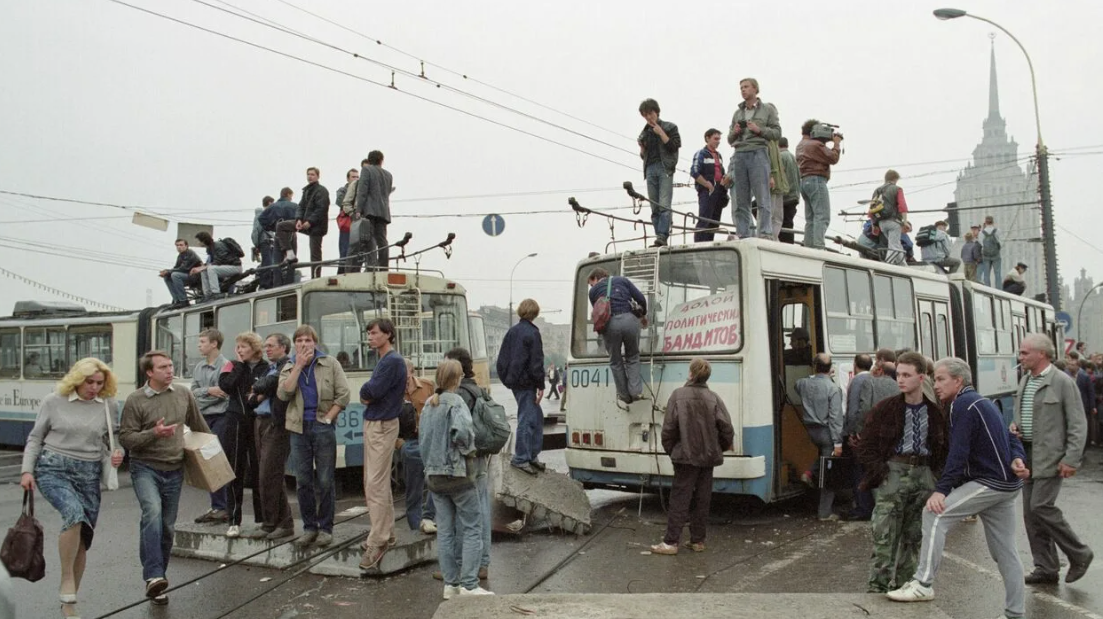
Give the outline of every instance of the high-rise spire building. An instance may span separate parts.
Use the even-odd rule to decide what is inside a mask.
[[[1033,297],[1046,292],[1038,187],[1035,165],[1030,153],[1020,156],[1017,143],[1007,135],[1005,119],[1000,115],[996,62],[993,43],[990,58],[990,78],[987,116],[983,122],[983,138],[973,151],[973,160],[959,175],[954,195],[959,209],[970,209],[960,211],[962,235],[974,224],[982,225],[987,214],[993,216],[1003,245],[1001,272],[992,286],[999,288],[1003,278],[1019,261],[1027,265],[1025,296]]]

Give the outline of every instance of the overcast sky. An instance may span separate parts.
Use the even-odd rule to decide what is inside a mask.
[[[653,96],[683,136],[683,169],[710,127],[726,128],[738,101],[738,79],[757,77],[763,99],[777,105],[784,133],[796,144],[801,122],[812,116],[843,126],[846,152],[831,179],[833,212],[869,195],[888,166],[899,170],[912,209],[940,207],[952,199],[955,178],[980,140],[987,104],[991,26],[975,20],[937,21],[930,12],[941,5],[912,2],[699,2],[683,8],[657,1],[521,3],[289,1],[354,30],[350,33],[277,0],[226,0],[245,11],[333,46],[415,73],[424,58],[428,78],[568,129],[556,128],[414,77],[396,75],[394,90],[229,40],[104,0],[1,0],[0,190],[135,206],[180,221],[215,223],[217,235],[247,241],[254,208],[285,185],[300,193],[308,166],[318,166],[331,195],[370,149],[382,150],[394,179],[392,239],[412,231],[414,249],[458,234],[450,261],[437,251],[423,258],[422,267],[441,270],[468,288],[470,306],[509,303],[509,273],[519,258],[537,251],[516,270],[513,298],[536,297],[552,322],[567,322],[574,265],[591,250],[604,251],[610,229],[597,217],[580,229],[566,203],[570,195],[589,207],[629,206],[621,182],[644,186],[635,144],[640,99]],[[1045,141],[1057,158],[1051,164],[1060,267],[1067,281],[1084,269],[1103,282],[1095,200],[1103,137],[1098,107],[1103,88],[1093,76],[1103,64],[1096,29],[1103,15],[1101,2],[1009,3],[972,0],[958,7],[996,21],[1016,35],[1033,55]],[[0,268],[99,302],[130,308],[144,307],[148,288],[157,304],[170,300],[155,268],[172,266],[175,225],[163,233],[130,225],[127,210],[0,195]],[[144,7],[369,80],[390,84],[391,70],[189,0],[131,1]],[[995,40],[1002,114],[1024,157],[1036,141],[1027,64],[1014,43],[1001,33]],[[14,300],[58,298],[19,281],[0,276],[0,313],[8,314]],[[492,239],[481,231],[481,214],[507,213],[505,234]],[[404,94],[414,94],[573,147],[567,148]],[[696,210],[694,191],[675,189],[679,209]],[[831,231],[855,235],[860,226],[833,217]],[[32,253],[26,243],[41,243],[69,258]],[[325,256],[337,256],[337,228],[332,223]],[[618,224],[617,237],[633,236],[629,225]],[[539,195],[458,198],[522,192]],[[565,116],[502,91],[571,115]],[[926,224],[940,216],[913,217]]]

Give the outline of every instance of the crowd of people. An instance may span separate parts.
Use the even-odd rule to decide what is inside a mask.
[[[117,379],[108,365],[93,357],[76,362],[58,385],[57,391],[43,400],[23,455],[21,485],[29,491],[36,487],[63,517],[58,545],[61,572],[60,599],[64,616],[77,616],[77,597],[100,510],[102,467],[118,467],[127,455],[132,483],[141,511],[138,542],[145,596],[158,605],[168,604],[167,572],[184,478],[184,432],[212,433],[218,437],[236,478],[210,494],[209,507],[195,522],[226,526],[225,536],[289,541],[297,532],[283,484],[288,457],[293,454],[302,533],[292,541],[296,546],[325,548],[333,543],[337,443],[334,422],[350,402],[350,389],[342,366],[319,347],[317,331],[302,324],[290,339],[280,332],[263,339],[252,331],[236,335],[232,359],[223,354],[224,335],[214,328],[203,331],[197,340],[200,359],[193,370],[190,389],[177,385],[173,361],[164,351],[148,351],[137,362],[147,381],[127,397],[118,416]],[[437,535],[445,596],[491,593],[478,585],[486,579],[490,560],[490,496],[487,478],[491,456],[474,452],[472,412],[479,397],[490,397],[475,384],[472,356],[462,347],[449,351],[437,369],[436,384],[414,375],[414,367],[395,350],[396,327],[387,319],[376,319],[367,325],[367,340],[379,358],[371,378],[359,388],[364,407],[364,495],[373,526],[362,547],[361,569],[374,569],[395,542],[390,476],[394,451],[403,454],[407,479],[407,519],[410,529]],[[538,460],[540,419],[527,427],[537,446],[528,450],[528,465],[544,469]],[[252,526],[244,524],[243,498],[246,486],[252,487]],[[408,410],[412,428],[399,438],[400,417]],[[537,405],[543,383],[526,391]],[[542,355],[534,367],[543,381]],[[536,303],[528,299],[519,309],[526,311]]]
[[[336,204],[338,212],[335,219],[339,236],[338,273],[359,272],[362,267],[369,270],[387,270],[389,262],[387,228],[391,221],[390,195],[394,190],[392,174],[383,168],[384,158],[382,151],[374,150],[361,163],[361,167],[348,170],[345,182],[336,191],[332,202],[327,188],[320,183],[321,171],[313,166],[306,170],[307,184],[302,188],[300,202],[294,202],[294,192],[289,186],[281,189],[278,200],[265,195],[261,208],[256,209],[250,239],[252,243],[251,258],[260,265],[255,269],[257,289],[265,289],[295,282],[299,234],[308,238],[312,277],[319,277],[323,260],[323,242],[329,231],[330,206]],[[215,239],[204,230],[194,237],[206,248],[206,259],[202,259],[189,245],[189,239],[176,239],[177,258],[172,268],[159,271],[172,297],[172,308],[186,307],[189,303],[188,288],[198,289],[201,302],[218,297],[241,276],[244,251],[234,238]]]

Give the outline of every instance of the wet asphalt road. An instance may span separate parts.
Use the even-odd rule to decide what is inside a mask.
[[[728,496],[714,499],[706,552],[666,557],[641,554],[660,539],[665,525],[664,500],[657,496],[590,490],[595,533],[579,538],[544,530],[517,536],[495,536],[488,588],[500,593],[522,593],[547,577],[534,591],[565,593],[708,592],[805,593],[863,592],[866,584],[870,535],[867,523],[820,523],[814,519],[814,506],[806,499],[763,508]],[[441,583],[432,579],[433,563],[378,581],[303,575],[279,585],[292,574],[264,568],[236,566],[219,571],[217,563],[173,558],[168,579],[175,585],[209,573],[205,579],[170,594],[170,605],[156,608],[145,603],[112,616],[121,618],[254,619],[397,617],[430,618],[441,603]],[[120,491],[104,493],[101,515],[80,595],[82,617],[89,619],[143,599],[136,535],[140,512],[127,475],[123,474]],[[988,556],[981,524],[961,523],[949,535],[946,559],[936,580],[936,606],[955,619],[996,617],[1002,608],[1003,589],[994,563]],[[1103,567],[1100,563],[1076,584],[1028,588],[1027,616],[1045,619],[1103,619]],[[1064,485],[1059,502],[1076,531],[1093,547],[1103,550],[1103,528],[1097,524],[1103,509],[1103,449],[1090,447],[1084,471]],[[47,577],[38,583],[14,580],[20,618],[58,617],[56,539],[60,524],[56,511],[40,500],[37,513],[47,532]],[[7,466],[18,463],[9,453],[0,454],[0,526],[11,526],[20,510],[21,492]],[[181,522],[204,511],[206,494],[186,487],[180,509]],[[550,467],[566,471],[562,450],[543,455]],[[1028,571],[1032,562],[1021,526],[1018,549]],[[338,510],[363,503],[349,491],[339,503]],[[494,395],[512,411],[516,404],[498,388]],[[235,607],[268,590],[267,594],[226,615]],[[568,557],[570,561],[552,575],[547,572]],[[558,407],[555,401],[544,405],[549,411]]]

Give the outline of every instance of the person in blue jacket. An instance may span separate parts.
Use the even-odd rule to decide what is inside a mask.
[[[544,357],[541,333],[532,321],[539,315],[540,307],[534,299],[525,299],[518,305],[517,314],[520,320],[508,330],[502,341],[496,363],[496,368],[499,380],[512,391],[518,406],[514,456],[511,461],[512,466],[526,473],[534,475],[545,470],[545,465],[537,458],[542,450],[543,434],[543,412],[540,405],[545,385]]]
[[[886,594],[889,599],[900,602],[918,602],[934,600],[933,581],[940,563],[948,529],[966,517],[979,515],[984,525],[988,548],[997,565],[1005,587],[1005,617],[1023,618],[1025,610],[1025,590],[1024,573],[1016,545],[1017,518],[1014,503],[1024,482],[1031,475],[1024,462],[1026,455],[1020,439],[1008,430],[997,406],[973,390],[971,371],[967,363],[959,358],[944,358],[935,364],[935,389],[939,399],[949,403],[949,452],[941,475],[923,513],[923,539],[917,569],[912,579],[900,588]]]
[[[594,268],[588,276],[589,291],[588,295],[592,306],[605,296],[610,300],[610,318],[602,335],[605,347],[610,356],[610,364],[618,400],[629,404],[634,401],[643,399],[643,387],[640,372],[640,359],[639,348],[641,325],[641,318],[633,313],[632,300],[636,303],[641,316],[646,317],[647,299],[637,287],[626,277],[612,276],[603,268]]]

